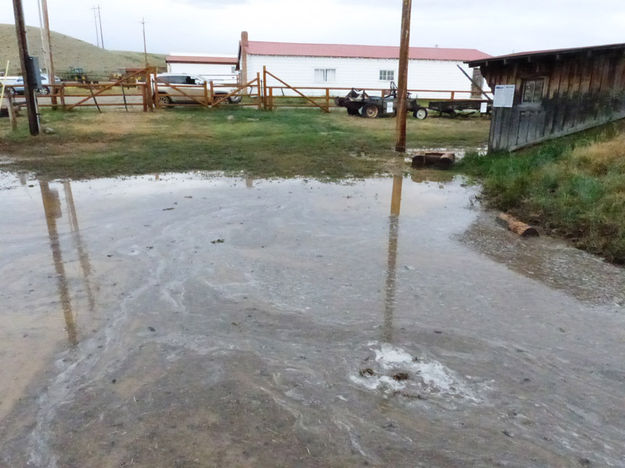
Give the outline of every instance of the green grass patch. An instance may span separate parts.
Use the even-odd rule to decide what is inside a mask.
[[[562,139],[516,153],[501,153],[485,156],[470,154],[457,166],[458,170],[478,178],[483,185],[483,193],[491,207],[511,212],[527,222],[542,225],[545,229],[568,239],[578,247],[603,256],[610,261],[623,264],[625,260],[625,123],[620,122],[574,136]]]
[[[15,164],[2,167],[13,170],[25,170],[56,178],[81,178],[191,170],[215,170],[230,173],[244,173],[256,177],[282,177],[303,176],[324,179],[371,176],[404,164],[394,151],[395,119],[366,119],[348,116],[344,110],[327,113],[312,109],[284,109],[268,112],[243,107],[225,106],[218,109],[176,108],[150,113],[110,111],[99,114],[93,109],[82,109],[72,112],[45,111],[42,116],[43,126],[54,129],[54,134],[33,138],[28,135],[25,118],[21,118],[18,132],[10,133],[6,120],[0,121],[0,151],[16,160]],[[425,121],[410,119],[408,123],[408,147],[451,146],[473,148],[485,144],[488,133],[488,122],[481,119],[429,119]]]

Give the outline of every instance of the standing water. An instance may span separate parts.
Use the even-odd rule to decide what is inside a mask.
[[[476,188],[464,186],[461,179],[436,182],[395,177],[329,184],[304,180],[245,180],[202,174],[166,175],[78,182],[32,181],[5,174],[0,181],[0,273],[3,280],[0,298],[0,466],[360,466],[364,464],[394,466],[572,466],[576,465],[621,466],[625,465],[625,363],[625,272],[549,238],[522,240],[494,224],[494,215],[475,206]]]

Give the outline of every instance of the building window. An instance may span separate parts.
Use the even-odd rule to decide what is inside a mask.
[[[319,83],[323,83],[334,82],[336,79],[336,69],[315,69],[315,82]]]
[[[535,79],[525,80],[523,84],[522,103],[529,103],[527,104],[536,103],[541,103],[543,94],[545,79],[543,78]]]
[[[379,75],[380,82],[381,81],[394,81],[394,70],[380,70]]]

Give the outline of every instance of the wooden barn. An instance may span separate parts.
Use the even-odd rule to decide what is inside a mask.
[[[488,84],[496,92],[489,141],[489,151],[514,150],[550,139],[567,135],[625,117],[625,43],[601,46],[523,53],[480,59],[467,62],[470,67],[479,67]]]

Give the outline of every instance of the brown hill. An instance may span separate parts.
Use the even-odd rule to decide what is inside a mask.
[[[89,43],[60,33],[52,32],[51,37],[55,66],[58,75],[74,67],[81,67],[88,73],[99,75],[106,75],[126,67],[141,67],[144,63],[144,56],[142,52],[119,51],[111,51],[103,49]],[[0,69],[4,71],[8,59],[11,63],[9,75],[20,74],[20,68],[15,28],[14,24],[0,24]],[[40,58],[40,68],[45,68],[42,51],[40,29],[28,26],[27,33],[30,54]],[[165,67],[165,55],[157,54],[148,54],[149,63],[153,66]]]

